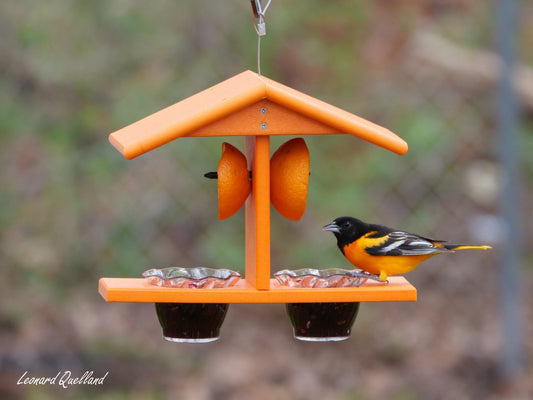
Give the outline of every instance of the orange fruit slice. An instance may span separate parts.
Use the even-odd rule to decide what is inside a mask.
[[[237,212],[243,205],[251,191],[251,184],[248,171],[246,158],[243,153],[229,143],[224,142],[222,145],[222,155],[217,168],[218,186],[218,219],[220,220],[228,218]]]
[[[308,188],[310,167],[310,159],[309,152],[304,140],[301,138],[295,138],[290,140],[279,147],[273,155],[270,162],[270,191],[271,201],[276,210],[283,216],[292,220],[300,220],[305,212]]]

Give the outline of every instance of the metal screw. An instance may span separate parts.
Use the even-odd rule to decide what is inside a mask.
[[[263,114],[266,114],[267,112],[267,108],[263,108],[265,107],[261,108],[260,112]]]
[[[267,129],[267,124],[266,123],[262,123],[260,126],[262,130],[263,128],[263,130]]]

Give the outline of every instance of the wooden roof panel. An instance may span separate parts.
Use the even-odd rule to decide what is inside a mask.
[[[131,159],[154,149],[215,121],[265,97],[265,86],[251,71],[246,71],[157,112],[110,134],[109,140],[126,158]]]
[[[362,139],[399,154],[404,154],[408,148],[406,142],[389,130],[372,122],[327,103],[302,93],[265,77],[261,78],[267,82],[267,97],[271,100],[310,117],[318,121],[335,128],[341,132],[351,134]]]

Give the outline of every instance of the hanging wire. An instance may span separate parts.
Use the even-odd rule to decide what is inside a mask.
[[[261,0],[251,0],[252,7],[254,15],[253,22],[254,29],[258,35],[257,56],[257,66],[258,74],[261,75],[261,37],[266,35],[266,21],[265,14],[269,6],[270,6],[271,0],[268,1],[263,9],[261,5]]]

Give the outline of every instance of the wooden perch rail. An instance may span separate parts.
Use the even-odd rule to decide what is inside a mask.
[[[188,289],[159,287],[149,284],[147,280],[134,278],[101,278],[99,282],[99,292],[104,299],[109,302],[139,302],[200,303],[260,303],[323,302],[370,302],[393,301],[416,301],[417,297],[416,289],[403,277],[390,277],[388,285],[373,281],[369,281],[360,287],[352,288],[295,288],[283,287],[274,279],[270,280],[270,290],[257,290],[247,281],[243,279],[235,286],[229,288],[207,289]]]

